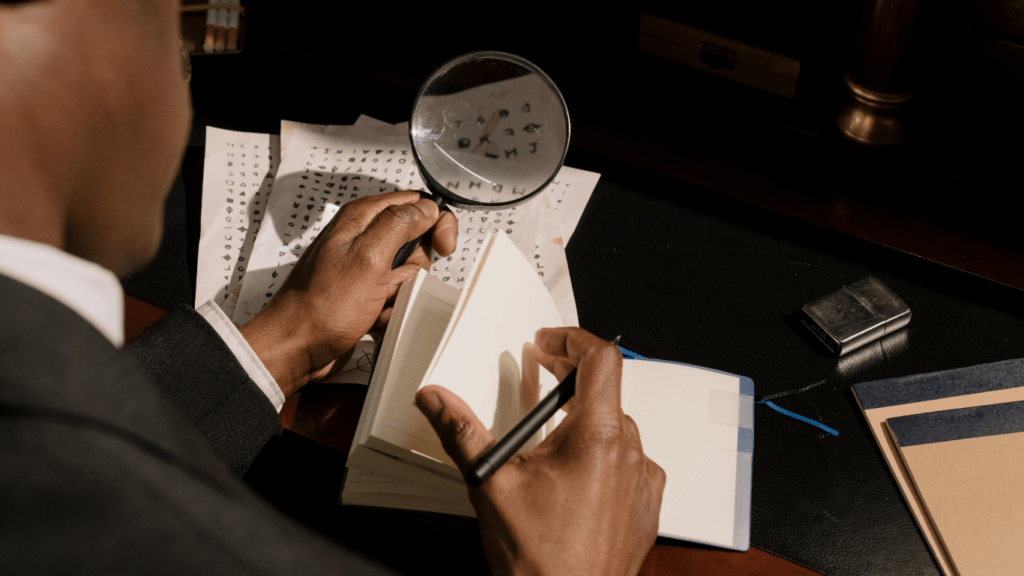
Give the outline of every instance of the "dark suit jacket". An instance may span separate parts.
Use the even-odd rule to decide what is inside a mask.
[[[378,574],[386,571],[292,523],[247,490],[238,480],[266,441],[282,429],[272,405],[242,369],[214,330],[194,310],[178,310],[153,328],[126,353],[116,349],[92,325],[59,302],[19,282],[0,275],[0,573],[193,574]]]

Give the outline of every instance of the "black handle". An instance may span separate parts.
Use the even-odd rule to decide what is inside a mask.
[[[406,260],[415,248],[429,233],[429,231],[418,238],[411,241],[402,246],[396,254],[392,264],[392,270],[404,264]],[[434,193],[429,197],[437,206],[440,214],[445,208],[447,203],[445,198],[439,194]]]

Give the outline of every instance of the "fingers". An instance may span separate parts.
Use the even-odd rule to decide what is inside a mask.
[[[380,212],[389,206],[413,203],[422,198],[421,193],[413,191],[399,191],[356,199],[346,204],[332,222],[340,219],[345,221],[345,226],[354,231],[353,237],[367,228]]]
[[[388,306],[384,308],[378,317],[374,324],[374,329],[379,330],[387,329],[386,328],[392,316],[394,311],[393,307]]]
[[[642,481],[649,491],[648,496],[653,499],[652,504],[648,507],[656,516],[661,507],[661,501],[666,481],[666,473],[659,465],[644,454],[639,428],[634,419],[627,415],[623,415],[622,420],[624,424],[622,432],[626,445],[632,447],[633,454],[640,459],[637,463],[642,471]]]
[[[666,474],[662,468],[655,462],[643,454],[643,450],[640,432],[638,426],[633,418],[627,415],[623,415],[623,421],[625,425],[623,431],[625,436],[631,444],[635,445],[638,454],[642,456],[644,469],[644,479],[651,490],[651,494],[657,498],[655,509],[660,509],[660,502],[666,481]]]
[[[660,508],[660,502],[667,479],[667,475],[662,467],[649,458],[646,458],[646,465],[647,477],[651,486],[652,491],[657,498],[657,508]]]
[[[560,380],[564,379],[573,366],[577,366],[576,405],[595,402],[600,406],[621,411],[621,354],[613,344],[579,328],[569,327],[567,328],[541,329],[536,333],[534,350],[537,360]]]
[[[596,336],[580,328],[569,327],[561,328],[545,328],[537,331],[534,344],[545,354],[555,357],[564,357],[576,364],[592,349],[604,346],[610,346],[614,348],[611,343]]]
[[[454,215],[446,210],[440,214],[433,200],[416,191],[400,191],[357,199],[346,204],[338,215],[329,222],[321,236],[342,244],[352,243],[352,247],[364,258],[376,265],[381,265],[385,259],[390,264],[399,247],[431,231],[431,235],[424,238],[424,242],[414,250],[406,262],[416,264],[423,269],[428,267],[432,257],[430,253],[431,245],[440,254],[446,256],[454,252],[457,245],[458,223]]]
[[[433,228],[431,236],[432,244],[435,251],[442,256],[448,256],[454,253],[457,246],[458,230],[458,222],[454,214],[447,210],[445,210]]]
[[[431,264],[433,259],[433,252],[428,235],[423,236],[420,242],[412,251],[406,259],[404,264],[413,264],[419,269],[429,270]]]
[[[391,271],[390,282],[391,286],[389,290],[388,300],[393,301],[396,296],[402,284],[407,280],[415,277],[420,269],[426,269],[418,263],[412,263],[408,262]]]
[[[376,264],[390,265],[399,249],[408,242],[415,240],[430,229],[439,217],[439,212],[435,204],[430,199],[420,199],[412,204],[386,205],[366,228],[352,243],[353,250],[366,256]]]
[[[533,345],[529,343],[524,343],[521,354],[521,363],[520,406],[525,413],[531,410],[539,403],[540,399],[539,364],[532,352]]]
[[[313,243],[303,253],[296,266],[300,270],[303,264],[321,259],[324,252],[331,253],[333,247],[350,246],[365,233],[367,229],[382,212],[392,206],[399,206],[415,202],[421,197],[420,193],[411,191],[401,191],[356,199],[346,204],[336,216],[329,221]],[[361,258],[374,264],[379,260],[385,258],[384,250],[363,239],[358,253]],[[288,282],[294,283],[296,274],[289,274]],[[338,257],[336,252],[328,259]]]
[[[492,436],[461,398],[441,386],[427,386],[419,391],[415,396],[416,405],[426,417],[439,437],[446,452],[456,464],[463,475],[467,472],[475,460],[495,442]]]

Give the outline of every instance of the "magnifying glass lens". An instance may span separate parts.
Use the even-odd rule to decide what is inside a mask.
[[[450,203],[458,207],[487,209],[516,204],[542,191],[562,165],[568,146],[570,127],[564,100],[552,81],[536,66],[513,55],[494,52],[480,52],[461,56],[439,68],[423,85],[414,106],[410,128],[412,146],[423,175],[432,192],[444,195]]]
[[[515,206],[542,192],[561,168],[568,150],[570,127],[568,112],[561,94],[549,77],[535,65],[517,56],[499,52],[475,52],[452,59],[434,72],[421,87],[414,104],[410,124],[411,147],[422,177],[439,208],[447,205],[470,210],[490,210]],[[412,241],[400,249],[393,262],[393,268],[403,263],[419,241]]]

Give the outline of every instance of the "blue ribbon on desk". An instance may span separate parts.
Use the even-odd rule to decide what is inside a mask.
[[[838,437],[838,431],[826,425],[783,408],[771,402],[768,398],[763,397],[760,399],[755,399],[755,403],[763,405],[781,414],[813,426],[822,430],[834,436]],[[624,358],[646,360],[647,358],[637,353],[624,348],[620,346],[617,346]],[[802,392],[814,387],[825,381],[821,381],[797,390],[775,394],[770,396],[771,398]]]
[[[816,421],[790,411],[778,406],[770,401],[765,399],[755,400],[756,404],[764,405],[782,414],[808,424],[816,427],[834,436],[838,436],[838,431],[828,426]]]

